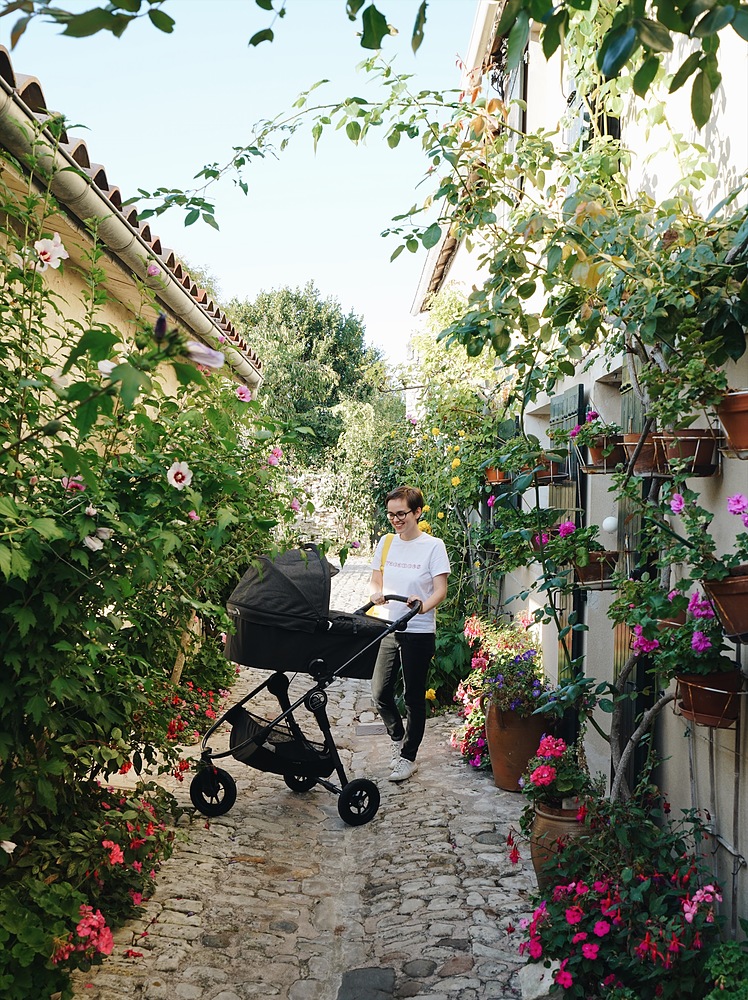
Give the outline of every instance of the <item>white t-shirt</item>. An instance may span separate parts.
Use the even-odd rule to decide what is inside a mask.
[[[444,542],[422,531],[415,539],[405,540],[396,535],[392,539],[384,566],[382,593],[407,597],[414,594],[424,601],[432,596],[434,591],[434,577],[450,573],[450,566]],[[435,608],[424,614],[418,614],[408,622],[407,631],[414,633],[434,633],[436,628]],[[383,620],[396,621],[408,612],[407,606],[399,602],[389,602],[385,605],[375,606],[372,613]],[[381,557],[386,535],[379,539],[372,560],[371,569],[378,572],[381,568]]]

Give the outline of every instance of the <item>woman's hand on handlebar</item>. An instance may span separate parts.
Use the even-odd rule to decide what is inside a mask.
[[[387,603],[382,592],[377,592],[370,595],[370,599],[371,604],[376,605],[383,605]]]
[[[422,600],[419,596],[415,595],[410,595],[408,598],[406,603],[409,608],[413,608],[418,606],[418,614],[424,614]]]

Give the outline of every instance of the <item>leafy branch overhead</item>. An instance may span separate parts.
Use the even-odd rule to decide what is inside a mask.
[[[39,17],[46,21],[64,26],[62,34],[72,37],[88,37],[103,31],[111,32],[115,37],[120,37],[134,20],[147,18],[155,28],[165,33],[173,33],[176,20],[163,9],[169,0],[115,0],[79,13],[45,0],[5,0],[0,9],[0,17],[14,13],[21,14],[11,31],[11,46],[14,48],[32,20]],[[397,34],[397,29],[389,23],[386,16],[372,3],[366,4],[366,0],[344,0],[345,13],[350,21],[361,19],[360,46],[372,50],[380,49],[384,38],[388,35]],[[256,6],[273,15],[270,25],[255,32],[248,42],[251,47],[275,39],[274,23],[286,15],[286,0],[255,0]],[[428,0],[421,0],[412,30],[411,43],[414,53],[419,48],[423,39]],[[327,12],[319,14],[321,30]]]
[[[691,110],[694,122],[701,129],[710,118],[713,96],[721,81],[718,64],[719,32],[729,26],[743,39],[748,41],[748,5],[710,0],[666,0],[657,4],[654,10],[648,10],[644,0],[633,0],[629,3],[611,5],[612,21],[604,36],[597,55],[597,66],[606,79],[618,78],[625,70],[633,73],[633,89],[640,98],[647,93],[662,65],[663,55],[672,52],[680,36],[698,43],[699,47],[686,56],[672,78],[670,93],[677,91],[692,77]],[[557,5],[548,0],[507,0],[499,23],[498,34],[508,38],[508,63],[511,70],[519,65],[529,38],[531,18],[540,26],[543,51],[547,59],[559,49],[573,19],[591,8],[591,0],[562,0]]]

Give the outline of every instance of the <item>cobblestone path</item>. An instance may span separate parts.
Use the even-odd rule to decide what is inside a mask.
[[[511,866],[505,848],[506,831],[519,820],[520,796],[498,790],[489,775],[470,770],[448,743],[455,716],[430,718],[414,778],[400,785],[388,782],[389,741],[371,711],[368,681],[342,680],[328,687],[334,734],[349,778],[364,777],[377,781],[383,799],[376,817],[364,827],[347,827],[338,816],[336,796],[321,788],[294,795],[279,776],[251,769],[229,757],[221,763],[238,781],[238,801],[227,815],[207,822],[199,813],[183,817],[174,856],[164,864],[142,918],[115,933],[116,949],[103,965],[75,978],[75,1000],[384,1000],[411,997],[433,1000],[486,1000],[519,997],[517,935],[507,936],[506,927],[529,912],[528,896],[535,883],[529,865]],[[347,611],[363,605],[368,595],[369,572],[365,560],[351,560],[333,582],[333,608]],[[268,675],[244,669],[233,694],[236,701]],[[316,724],[302,709],[297,719],[308,736],[318,738]],[[309,676],[299,675],[290,690],[298,696],[311,686]],[[182,803],[189,804],[188,782],[174,790]],[[143,954],[140,958],[123,957],[129,947]]]

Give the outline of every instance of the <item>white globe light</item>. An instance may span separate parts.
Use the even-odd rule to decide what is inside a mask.
[[[609,533],[613,533],[617,531],[618,527],[618,519],[613,516],[607,516],[603,521],[601,526],[603,531]]]

